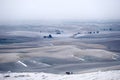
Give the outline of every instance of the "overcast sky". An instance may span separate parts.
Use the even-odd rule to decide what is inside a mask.
[[[0,21],[18,20],[43,20],[60,19],[78,19],[82,20],[93,19],[120,19],[120,0],[0,0]]]

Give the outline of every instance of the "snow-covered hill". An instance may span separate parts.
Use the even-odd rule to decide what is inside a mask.
[[[120,70],[115,70],[117,71],[107,71],[103,72],[99,71],[100,72],[95,72],[80,74],[73,74],[69,75],[63,74],[57,74],[43,73],[1,73],[0,76],[0,80],[120,80]]]

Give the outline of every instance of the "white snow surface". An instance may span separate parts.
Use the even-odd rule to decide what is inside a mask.
[[[65,74],[58,74],[44,73],[43,72],[39,73],[37,72],[31,73],[25,72],[27,73],[1,73],[0,76],[0,80],[120,80],[120,70],[116,70],[112,71],[108,71],[100,72],[102,71],[88,73],[78,74],[73,74],[69,75]],[[4,77],[7,76],[8,76],[9,74],[9,77]]]
[[[26,64],[20,61],[17,62],[19,63],[25,67],[28,67]]]

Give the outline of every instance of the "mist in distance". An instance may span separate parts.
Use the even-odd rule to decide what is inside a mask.
[[[3,23],[19,21],[28,21],[45,20],[49,20],[47,21],[54,20],[52,21],[57,20],[120,20],[120,0],[0,0],[0,21],[1,25]]]

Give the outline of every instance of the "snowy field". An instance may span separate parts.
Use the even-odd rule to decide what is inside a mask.
[[[69,75],[63,74],[56,74],[44,73],[40,72],[42,73],[8,73],[0,74],[0,80],[120,80],[120,71],[119,70],[117,71],[108,71],[104,72],[98,71],[100,72],[95,72],[80,74],[73,74]]]
[[[112,24],[106,23],[73,23],[75,24],[70,23],[69,24],[43,25],[32,25],[6,26],[0,26],[0,76],[0,80],[120,80],[120,30],[119,23]],[[74,74],[67,75],[66,72],[71,72]]]

